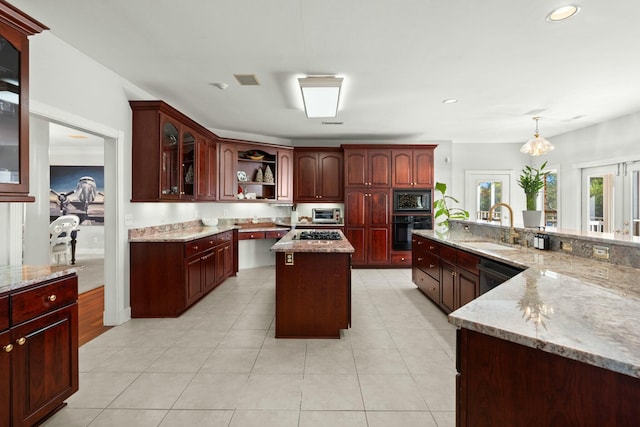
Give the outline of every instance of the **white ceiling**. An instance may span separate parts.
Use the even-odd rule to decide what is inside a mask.
[[[547,138],[628,113],[640,111],[640,2],[632,0],[581,0],[582,12],[562,24],[546,22],[546,14],[564,2],[556,0],[208,0],[9,0],[13,4],[51,28],[50,32],[140,87],[184,112],[206,127],[294,139],[333,139],[478,142],[523,142],[533,135],[535,112],[539,110],[541,134]],[[333,74],[344,77],[343,97],[337,120],[344,125],[322,125],[322,119],[306,119],[295,78],[308,74]],[[233,74],[255,74],[261,86],[241,86],[233,79]],[[215,82],[229,84],[225,91],[210,85]],[[455,104],[442,104],[446,97],[460,100]]]

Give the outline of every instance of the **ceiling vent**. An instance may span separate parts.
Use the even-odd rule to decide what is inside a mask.
[[[234,74],[234,76],[241,86],[249,86],[260,85],[255,75],[253,74]]]
[[[345,123],[341,121],[340,121],[322,121],[322,124],[325,125],[341,125]]]

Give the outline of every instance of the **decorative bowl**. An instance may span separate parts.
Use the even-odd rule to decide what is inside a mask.
[[[202,219],[202,223],[206,226],[217,226],[218,222],[218,218],[208,217],[203,217]]]
[[[252,160],[262,160],[264,157],[264,155],[259,155],[255,156],[251,155],[247,155],[248,158]]]

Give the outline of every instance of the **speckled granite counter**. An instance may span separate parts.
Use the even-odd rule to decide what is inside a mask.
[[[151,227],[142,229],[130,230],[129,237],[129,242],[185,242],[239,228],[235,225],[225,226],[216,226],[210,227],[201,225],[186,228],[171,229],[162,231],[154,231]]]
[[[453,232],[443,239],[430,231],[415,231],[414,233],[461,249],[529,269],[448,315],[449,321],[456,326],[476,331],[631,376],[640,379],[640,334],[636,331],[640,321],[640,287],[637,279],[640,275],[640,269],[631,268],[572,256],[554,251],[541,251],[530,248],[490,245],[490,249],[477,247],[477,238],[467,232]]]
[[[77,272],[77,268],[66,265],[6,265],[0,267],[0,294],[38,283],[53,279]]]
[[[294,237],[302,230],[291,230],[276,243],[270,249],[275,252],[309,252],[332,253],[353,253],[355,250],[342,232],[338,229],[327,230],[326,228],[322,228],[322,231],[336,231],[341,234],[342,240],[294,240]],[[310,231],[309,229],[304,231]]]

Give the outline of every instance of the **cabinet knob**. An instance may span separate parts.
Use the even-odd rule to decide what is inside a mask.
[[[431,250],[435,249],[435,247],[430,245],[429,248]]]
[[[401,257],[401,261],[405,261],[405,258],[403,257]]]
[[[456,272],[453,272],[451,273],[453,278],[454,277],[456,276]]]
[[[436,290],[436,287],[432,287],[431,290],[433,292],[437,291]]]
[[[12,344],[8,344],[2,347],[2,349],[7,353],[11,352],[13,350],[13,346]]]
[[[253,233],[252,235],[251,233],[250,238],[253,239],[254,237]]]
[[[209,244],[213,244],[214,242],[215,241],[211,240],[210,239]]]
[[[424,243],[421,241],[417,241],[417,245],[421,245]]]
[[[430,264],[429,267],[429,268],[433,268],[436,266],[434,264]]]
[[[20,338],[16,341],[17,344],[21,346],[25,344],[26,342],[26,338],[22,337]]]
[[[416,260],[421,261],[423,261],[425,259],[421,257],[417,257],[419,258]]]
[[[54,294],[47,296],[46,300],[47,299],[50,302],[55,302],[57,298],[55,294]]]

